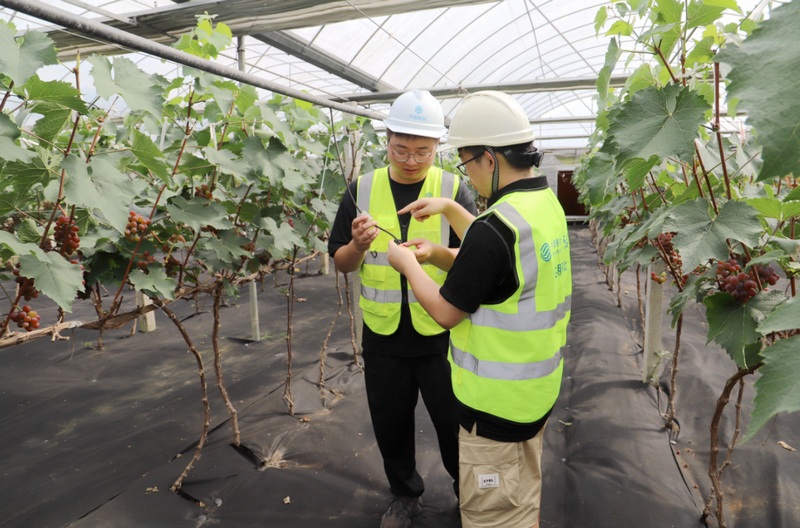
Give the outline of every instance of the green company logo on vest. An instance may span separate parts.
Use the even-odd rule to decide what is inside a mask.
[[[552,256],[550,246],[548,243],[544,243],[541,248],[540,255],[541,253],[541,257],[544,262],[548,262],[551,260]]]

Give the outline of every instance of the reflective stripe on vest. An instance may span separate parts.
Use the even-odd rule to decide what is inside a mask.
[[[511,381],[532,379],[545,377],[551,374],[558,368],[563,356],[561,349],[551,358],[541,361],[522,364],[480,360],[472,355],[451,345],[451,350],[453,362],[460,367],[471,372],[479,377]]]
[[[518,423],[531,423],[541,418],[551,409],[559,393],[567,326],[571,311],[571,280],[568,237],[563,210],[550,189],[532,192],[520,191],[504,196],[483,215],[493,213],[515,233],[514,259],[519,288],[505,301],[495,305],[481,305],[477,311],[451,330],[451,360],[454,392],[460,401],[471,408]]]
[[[400,275],[388,263],[388,243],[392,237],[381,231],[366,254],[360,270],[361,284],[360,304],[366,324],[375,332],[382,335],[391,335],[399,325],[403,292],[401,288]],[[385,167],[359,177],[358,184],[357,204],[360,210],[370,213],[380,226],[389,230],[396,236],[402,236],[390,186],[388,168]],[[445,246],[449,245],[450,227],[444,215],[436,215],[423,223],[412,219],[406,239],[422,237]],[[436,167],[430,167],[420,192],[420,198],[427,196],[442,196],[455,198],[458,182],[454,176]],[[421,335],[434,335],[445,332],[419,304],[412,291],[408,288],[407,297],[414,327]],[[438,285],[442,285],[447,274],[431,264],[423,264],[423,269]]]

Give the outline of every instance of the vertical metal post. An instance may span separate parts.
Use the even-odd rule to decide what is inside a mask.
[[[246,69],[246,63],[245,61],[246,57],[245,50],[246,52],[245,43],[245,35],[241,35],[237,37],[237,48],[238,70],[245,73]]]

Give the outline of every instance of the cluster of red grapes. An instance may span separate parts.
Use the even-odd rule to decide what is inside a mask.
[[[195,196],[205,198],[209,200],[213,198],[212,191],[213,193],[213,188],[206,184],[203,184],[195,188]]]
[[[15,277],[15,281],[19,286],[19,295],[27,301],[38,297],[39,293],[34,286],[34,280],[20,275],[20,265],[17,263],[12,273]]]
[[[727,261],[720,261],[717,263],[716,274],[718,285],[720,290],[728,293],[737,301],[742,304],[746,302],[757,294],[759,290],[759,283],[756,279],[756,273],[762,285],[766,284],[773,285],[777,283],[779,277],[772,268],[768,266],[762,267],[758,266],[754,266],[747,272],[743,271],[739,262],[735,259],[730,259]]]
[[[61,215],[56,220],[56,225],[54,229],[54,238],[61,254],[66,257],[70,256],[76,252],[80,244],[79,231],[79,227],[74,223],[65,215]]]
[[[669,260],[669,262],[676,271],[682,269],[682,260],[679,254],[675,250],[672,243],[673,233],[663,233],[658,235],[657,247],[661,247]]]
[[[675,250],[672,243],[673,233],[663,233],[658,235],[657,239],[654,245],[658,248],[662,249],[668,260],[668,262],[672,269],[679,273],[682,271],[682,260],[680,256]],[[667,281],[667,275],[665,271],[660,274],[651,271],[651,280],[657,283],[662,284]]]
[[[147,270],[148,265],[155,262],[155,257],[147,251],[144,251],[141,256],[141,260],[137,261],[137,268],[143,271]]]
[[[125,231],[125,238],[132,242],[139,242],[144,235],[151,221],[147,218],[143,217],[134,211],[130,211],[128,220]]]
[[[656,274],[655,272],[651,271],[651,280],[657,283],[662,284],[667,281],[667,277],[666,272],[661,272],[661,274]]]
[[[30,306],[24,305],[21,311],[13,312],[9,315],[9,319],[17,324],[18,328],[22,328],[27,331],[31,331],[39,328],[40,318],[36,311],[32,310]]]

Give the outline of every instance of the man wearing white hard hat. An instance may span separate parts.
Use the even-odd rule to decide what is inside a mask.
[[[387,251],[393,240],[408,241],[412,256],[426,275],[436,284],[443,284],[460,242],[446,218],[424,223],[413,219],[409,212],[398,216],[397,210],[422,197],[448,197],[472,212],[476,211],[472,195],[458,177],[433,166],[440,138],[446,133],[441,104],[427,91],[413,90],[398,97],[392,105],[386,124],[388,166],[360,176],[344,196],[332,228],[328,248],[337,268],[344,273],[358,271],[361,282],[360,304],[364,321],[362,342],[367,397],[375,436],[383,461],[392,499],[381,521],[381,528],[409,528],[413,517],[421,512],[424,482],[416,468],[415,441],[415,407],[421,394],[436,432],[443,465],[454,480],[454,489],[458,490],[458,427],[456,402],[450,381],[450,366],[447,359],[448,333],[425,312],[411,293],[404,278],[388,264]]]
[[[407,278],[418,301],[442,327],[450,329],[450,354],[453,388],[459,402],[460,494],[461,519],[464,527],[530,528],[539,526],[542,441],[544,428],[560,390],[572,292],[568,233],[564,212],[544,177],[534,175],[543,155],[533,145],[534,136],[524,110],[514,98],[502,92],[486,91],[467,95],[453,117],[448,142],[459,150],[459,170],[466,174],[480,194],[488,198],[488,209],[476,218],[450,199],[434,198],[419,200],[400,210],[422,220],[445,216],[464,241],[442,287],[429,280],[406,245],[389,244],[389,263]]]

